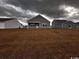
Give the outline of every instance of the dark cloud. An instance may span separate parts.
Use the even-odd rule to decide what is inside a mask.
[[[65,0],[65,3],[69,5],[74,6],[78,8],[79,8],[79,0]]]
[[[45,14],[52,17],[64,17],[64,11],[59,10],[59,7],[60,5],[67,4],[68,5],[74,6],[78,8],[79,6],[78,5],[79,5],[79,0],[8,0],[7,3],[15,5],[15,6],[18,6],[24,9],[27,10],[29,9],[33,11],[35,11],[39,13]],[[15,14],[16,14],[16,11]],[[13,10],[12,10],[13,11]],[[10,11],[11,12],[11,11]],[[12,12],[13,13],[13,12]]]
[[[63,12],[58,10],[59,5],[63,4],[64,2],[64,0],[11,0],[7,3],[13,4],[17,6],[23,7],[22,8],[27,10],[28,9],[35,11],[39,13],[41,13],[51,16],[56,16],[54,17],[58,16],[56,17],[61,16],[62,16]]]
[[[21,14],[16,11],[12,9],[9,9],[11,10],[1,7],[0,8],[0,16],[11,16],[9,17],[14,16],[19,16],[17,15]]]

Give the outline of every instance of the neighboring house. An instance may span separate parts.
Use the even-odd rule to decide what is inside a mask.
[[[31,28],[50,28],[50,22],[48,20],[43,17],[39,15],[27,21],[28,23],[28,27]]]
[[[18,22],[18,20],[14,18],[0,18],[0,29],[4,29],[11,28],[21,28],[22,26],[22,24]]]
[[[76,24],[75,22],[76,29],[79,29],[79,22],[77,22]]]
[[[63,23],[68,22],[65,20],[54,20],[52,23],[52,28],[63,28]]]
[[[60,28],[71,29],[76,28],[75,22],[74,24],[72,21],[62,20],[54,20],[52,23],[52,28]]]
[[[66,28],[71,29],[77,28],[76,27],[75,23],[71,21],[68,21],[62,24],[63,26],[63,28],[68,29]]]

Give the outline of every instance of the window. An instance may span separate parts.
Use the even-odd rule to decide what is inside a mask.
[[[69,28],[73,26],[69,25],[68,28],[69,26]]]
[[[39,23],[29,23],[30,26],[39,26]]]
[[[42,24],[43,26],[47,26],[47,24]]]
[[[71,29],[72,27],[71,23],[70,25],[69,23],[68,28]]]

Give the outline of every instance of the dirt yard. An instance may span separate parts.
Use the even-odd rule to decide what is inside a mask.
[[[77,57],[79,56],[79,30],[75,30],[59,29],[9,29],[5,30],[0,30],[0,59],[70,59],[71,55],[73,58],[74,56]]]

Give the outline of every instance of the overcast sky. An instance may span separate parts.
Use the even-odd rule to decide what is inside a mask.
[[[0,16],[26,16],[27,18],[40,14],[44,15],[52,19],[53,18],[59,18],[62,19],[60,18],[71,19],[69,20],[73,19],[78,20],[79,18],[79,0],[0,0]]]

